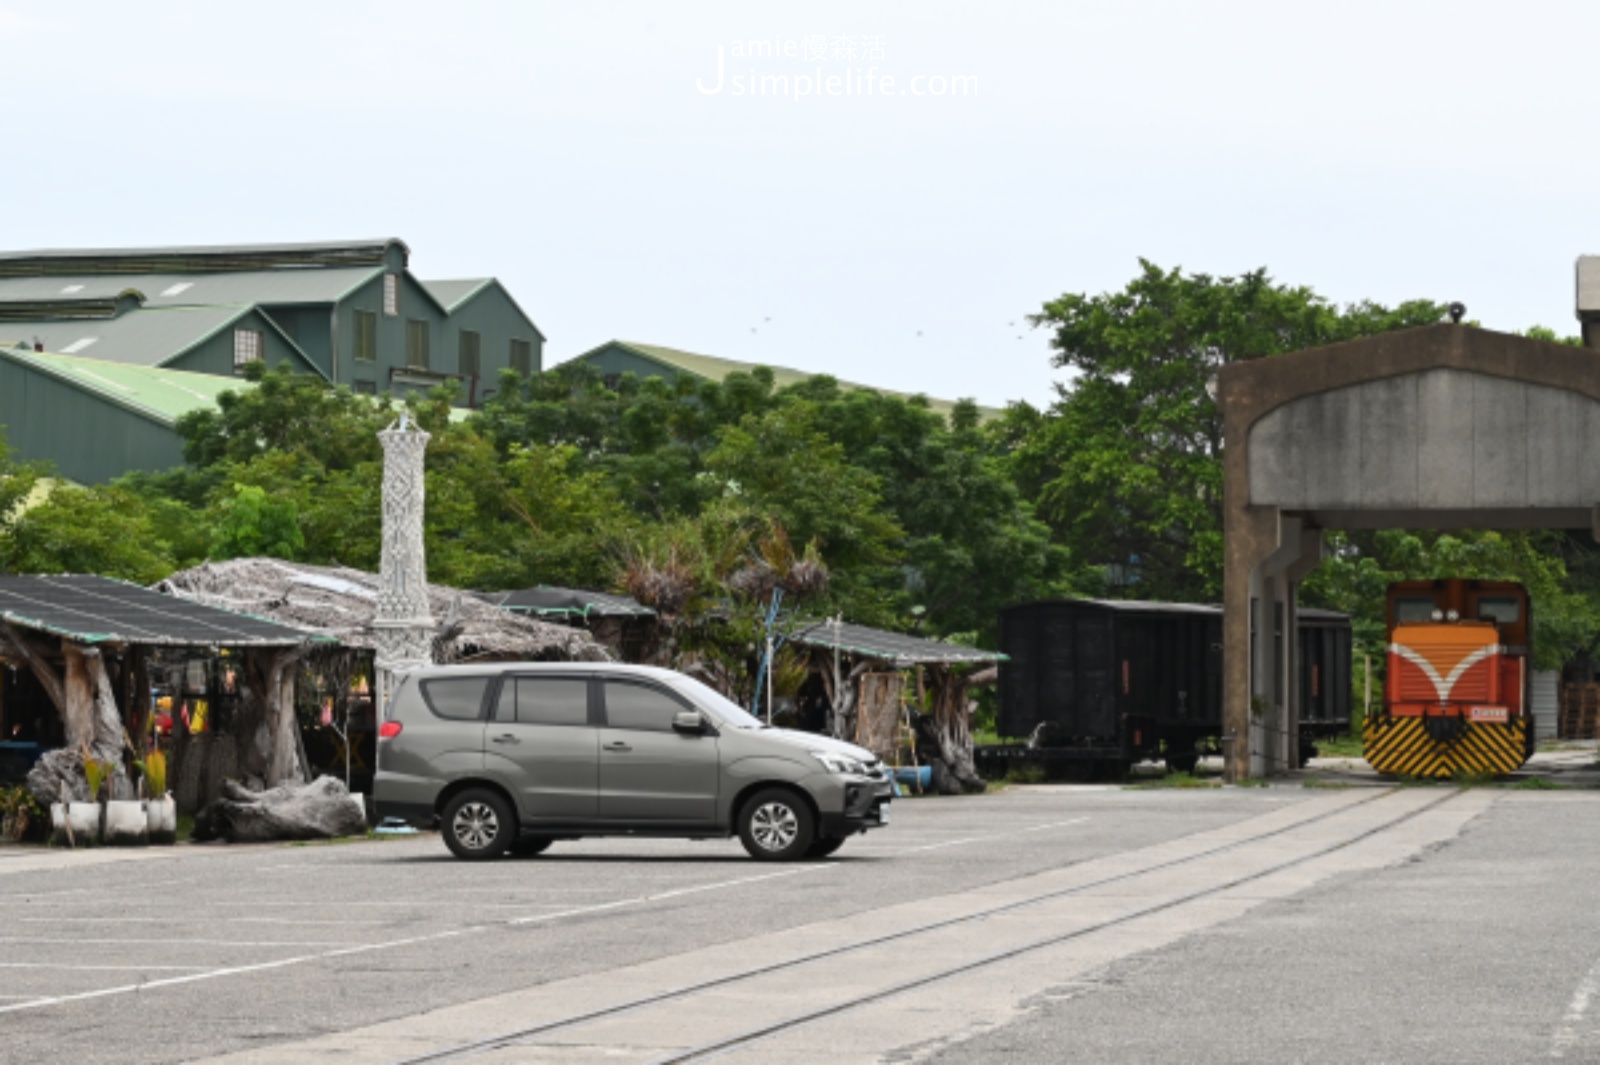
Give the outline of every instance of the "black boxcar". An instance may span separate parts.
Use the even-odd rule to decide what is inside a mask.
[[[1302,758],[1311,757],[1315,741],[1350,734],[1352,719],[1352,671],[1353,655],[1351,622],[1347,614],[1303,607],[1298,610],[1298,632],[1301,745]]]
[[[987,770],[994,773],[1020,761],[1058,767],[1076,762],[1122,771],[1142,759],[1161,758],[1175,771],[1192,771],[1201,754],[1220,750],[1222,730],[1222,610],[1217,606],[1140,601],[1056,600],[1015,605],[1000,612],[1000,650],[1010,658],[1000,667],[998,729],[1002,736],[1031,738],[1026,748],[1011,745],[977,751]],[[1348,616],[1303,608],[1300,612],[1301,689],[1304,723],[1301,748],[1308,754],[1315,737],[1349,730],[1350,629]]]

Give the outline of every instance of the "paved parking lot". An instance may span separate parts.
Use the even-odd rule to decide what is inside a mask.
[[[1439,960],[1476,958],[1486,945],[1532,959],[1494,990],[1522,1021],[1510,1050],[1578,1059],[1594,1042],[1586,1006],[1558,1037],[1600,948],[1562,923],[1591,922],[1600,874],[1600,794],[1293,786],[1196,791],[1040,786],[973,798],[900,801],[889,829],[853,841],[831,861],[779,867],[749,862],[736,842],[613,840],[559,844],[541,858],[472,865],[451,860],[435,837],[312,846],[186,847],[121,854],[0,851],[0,1062],[178,1062],[241,1054],[239,1061],[395,1061],[641,995],[678,994],[689,981],[725,981],[699,1003],[674,998],[656,1018],[542,1035],[479,1051],[481,1061],[677,1060],[663,1055],[773,1010],[776,1016],[932,973],[1020,944],[1025,953],[721,1055],[746,1061],[813,1060],[821,1045],[836,1062],[948,1054],[948,1060],[1049,1060],[1050,1049],[1092,1037],[1096,1060],[1148,1061],[1158,1050],[1196,1060],[1346,1060],[1286,1040],[1304,1015],[1324,1034],[1368,1011],[1367,981],[1433,989],[1363,1028],[1381,1051],[1383,1033],[1445,1025],[1450,1002],[1472,1000],[1474,963]],[[1195,1052],[1196,1031],[1242,1005],[1241,1022]],[[776,960],[782,968],[809,952],[843,952],[753,980],[732,977]],[[1463,919],[1431,922],[1419,901],[1435,890]],[[1326,995],[1273,997],[1280,977]],[[1484,907],[1482,900],[1536,896],[1539,905]],[[1144,1007],[1131,1013],[1121,987],[1138,985]],[[1446,1060],[1382,1052],[1362,1060]],[[1296,948],[1313,942],[1332,973]],[[1045,934],[1065,938],[1045,950],[1029,946]],[[867,950],[859,945],[880,935],[903,936]]]

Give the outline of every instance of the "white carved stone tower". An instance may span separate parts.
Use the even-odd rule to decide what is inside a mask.
[[[436,629],[428,601],[423,519],[425,499],[424,454],[431,435],[414,425],[404,413],[398,422],[378,434],[385,453],[382,489],[382,539],[380,585],[374,625],[377,643],[375,664],[378,713],[383,713],[394,690],[396,673],[432,664],[432,639]]]

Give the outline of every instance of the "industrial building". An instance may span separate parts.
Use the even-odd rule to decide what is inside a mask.
[[[66,478],[93,484],[132,469],[158,469],[181,463],[181,448],[171,426],[183,412],[212,404],[218,392],[245,384],[238,375],[253,361],[292,367],[366,394],[399,394],[453,384],[461,406],[478,407],[508,368],[527,374],[542,370],[544,336],[499,281],[490,277],[438,281],[418,279],[409,271],[410,248],[393,238],[372,241],[138,249],[0,252],[0,428],[17,458],[48,460]]]
[[[732,373],[749,373],[760,367],[769,369],[778,388],[799,383],[820,375],[795,369],[698,354],[662,346],[621,340],[613,340],[574,357],[572,361],[587,363],[601,373],[608,384],[614,388],[624,374],[674,380],[684,375],[720,383]],[[883,395],[910,398],[911,394],[839,379],[838,385],[845,390],[860,389],[878,392]],[[955,405],[952,401],[923,396],[930,409],[947,417]],[[998,417],[1001,412],[992,408],[978,407],[980,418]]]

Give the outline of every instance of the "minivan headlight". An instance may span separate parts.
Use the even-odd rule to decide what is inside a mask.
[[[830,752],[812,751],[813,756],[831,773],[865,775],[867,771],[863,763],[857,760],[841,754]]]

